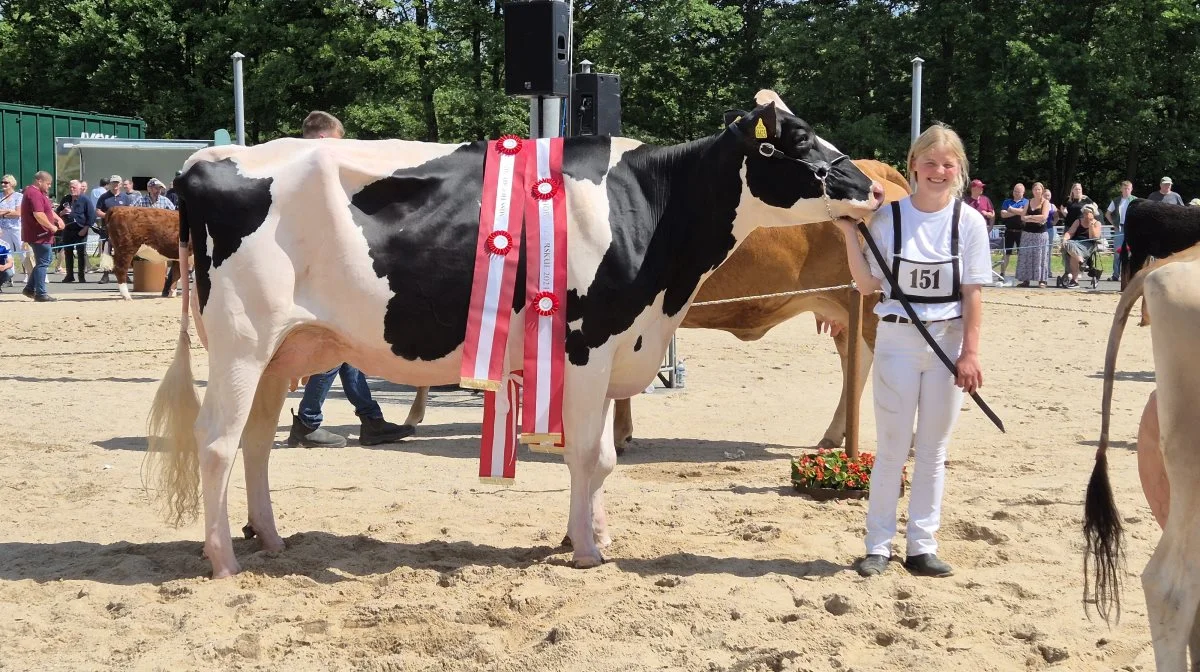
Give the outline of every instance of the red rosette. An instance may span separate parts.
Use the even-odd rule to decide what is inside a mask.
[[[534,199],[543,201],[553,199],[558,192],[561,185],[558,181],[552,178],[544,178],[536,182],[531,189],[531,194]]]
[[[557,297],[553,292],[543,291],[534,296],[531,304],[533,309],[541,316],[545,317],[553,315],[559,309],[559,301]]]
[[[485,247],[488,253],[493,255],[502,256],[506,255],[513,248],[513,242],[511,234],[506,231],[498,230],[493,232],[486,238]]]
[[[509,155],[516,155],[521,151],[523,143],[522,139],[515,135],[509,134],[500,137],[495,145],[496,149],[500,154]]]

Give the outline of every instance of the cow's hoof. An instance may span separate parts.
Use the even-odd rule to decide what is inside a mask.
[[[615,441],[615,447],[616,453],[619,457],[624,454],[626,450],[631,444],[633,437],[630,435],[619,440]]]
[[[834,440],[827,437],[821,440],[817,445],[818,448],[823,449],[831,449],[840,447],[842,444],[842,440]]]
[[[568,533],[564,537],[560,543],[560,546],[566,548],[573,548],[573,543]]]
[[[282,538],[277,536],[273,539],[261,538],[261,550],[268,553],[278,553],[283,551],[286,547]]]
[[[610,547],[612,543],[612,538],[607,534],[603,534],[595,537],[594,541],[598,547],[602,549]]]
[[[587,554],[578,552],[574,554],[573,560],[575,568],[580,569],[587,569],[597,567],[605,563],[605,560],[598,550],[593,554]]]
[[[219,568],[214,567],[211,579],[212,577],[213,580],[230,578],[240,572],[240,566],[235,562],[231,567],[218,569]]]
[[[249,540],[254,538],[257,536],[257,532],[253,526],[249,523],[245,524],[241,530],[243,534],[245,539]]]

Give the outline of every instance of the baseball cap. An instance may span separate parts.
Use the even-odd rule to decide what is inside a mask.
[[[1173,183],[1170,177],[1165,176],[1160,179],[1160,184],[1173,184]]]
[[[983,187],[986,185],[982,181],[976,178],[971,181],[969,185],[971,188],[978,187]]]
[[[121,176],[114,174],[107,180],[107,183],[110,184],[114,182],[118,182],[118,183],[122,182]]]
[[[156,178],[151,178],[147,184],[148,187],[151,186],[165,187],[164,183]]]

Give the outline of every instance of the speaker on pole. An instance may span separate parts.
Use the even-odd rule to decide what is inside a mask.
[[[621,134],[621,111],[620,78],[615,74],[591,72],[590,63],[585,61],[581,64],[583,71],[572,75],[572,89],[570,101],[570,136],[598,135],[608,135],[613,136]]]
[[[570,92],[569,42],[570,38],[570,3],[554,0],[532,0],[521,2],[509,2],[504,5],[505,94],[517,96],[567,97]]]

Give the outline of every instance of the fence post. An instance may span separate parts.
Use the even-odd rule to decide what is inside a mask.
[[[843,391],[846,410],[845,445],[846,455],[851,459],[859,457],[859,431],[860,397],[858,393],[858,381],[860,361],[859,354],[859,346],[862,336],[862,322],[863,300],[862,294],[856,289],[852,289],[849,315],[847,381]]]

